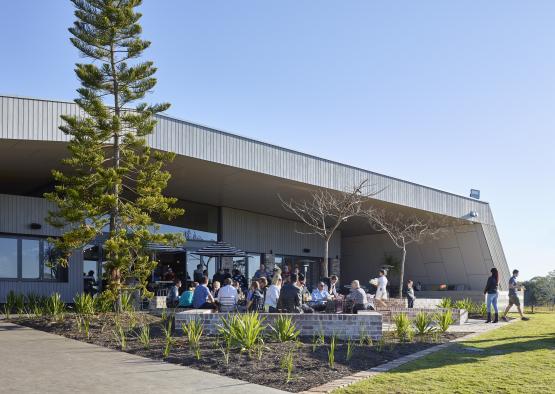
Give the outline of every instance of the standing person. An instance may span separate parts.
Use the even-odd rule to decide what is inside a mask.
[[[167,296],[166,297],[166,304],[167,308],[175,308],[178,306],[180,297],[179,292],[179,290],[181,286],[181,281],[179,280],[175,280],[174,285],[170,290]]]
[[[351,283],[351,288],[350,292],[346,297],[348,301],[352,301],[354,305],[352,311],[355,315],[360,310],[366,310],[368,304],[366,292],[361,288],[358,280],[353,280]]]
[[[387,278],[385,274],[385,270],[381,269],[379,272],[379,276],[377,279],[377,290],[375,296],[375,302],[376,306],[387,307],[385,302],[388,298],[387,291],[387,286],[388,282]]]
[[[268,273],[266,272],[266,268],[264,264],[261,263],[258,270],[255,273],[253,277],[255,279],[259,279],[262,277],[268,277]]]
[[[407,283],[407,294],[408,308],[414,308],[415,294],[415,292],[413,286],[413,281],[409,279]]]
[[[497,268],[492,268],[490,271],[492,275],[488,278],[486,286],[484,290],[484,294],[486,295],[487,315],[486,323],[492,322],[491,317],[491,307],[493,306],[495,312],[495,316],[493,322],[494,323],[498,323],[498,308],[497,304],[498,294],[499,274]]]
[[[193,275],[193,279],[194,281],[199,283],[202,281],[203,273],[204,268],[202,264],[198,264],[196,269],[194,271]]]
[[[507,307],[504,312],[502,319],[504,321],[508,321],[507,315],[512,306],[514,305],[516,306],[522,320],[526,321],[530,318],[525,317],[521,309],[520,302],[517,292],[518,288],[517,278],[520,272],[516,269],[512,271],[513,275],[509,280],[509,302]]]
[[[280,291],[282,282],[282,278],[278,276],[273,278],[272,283],[267,289],[265,298],[264,307],[265,311],[272,313],[277,313],[277,305],[280,294]]]

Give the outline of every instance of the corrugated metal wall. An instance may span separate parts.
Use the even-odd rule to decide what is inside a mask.
[[[200,159],[331,189],[344,190],[365,179],[377,189],[384,189],[376,198],[388,202],[459,218],[466,217],[472,210],[478,213],[477,222],[493,224],[489,204],[420,185],[341,164],[198,125],[164,116],[160,116],[155,132],[149,139],[152,147]],[[67,141],[67,137],[58,129],[61,114],[75,114],[79,112],[77,106],[71,103],[0,96],[0,138],[54,141]]]
[[[60,235],[60,230],[48,225],[44,219],[47,215],[49,209],[53,208],[52,204],[44,199],[0,194],[0,233],[16,234],[40,237],[55,236]],[[24,294],[32,293],[44,295],[49,295],[54,292],[59,292],[66,303],[70,302],[76,293],[82,292],[83,284],[82,253],[75,253],[70,260],[70,265],[68,269],[68,282],[27,281],[8,280],[0,279],[0,302],[5,302],[6,296],[11,290]],[[38,223],[43,226],[40,230],[31,230],[30,223]]]
[[[480,227],[482,230],[489,249],[492,257],[494,267],[498,269],[500,276],[500,281],[502,285],[502,288],[506,290],[508,281],[511,276],[511,270],[510,270],[504,253],[497,229],[495,225],[490,225],[482,224]]]
[[[314,235],[300,234],[296,231],[307,231],[306,226],[299,222],[257,214],[250,212],[228,208],[222,208],[222,239],[227,242],[246,251],[256,253],[269,253],[271,249],[274,254],[321,257],[324,255],[324,243],[322,239]],[[338,231],[330,241],[329,252],[330,258],[341,255],[341,235]],[[305,248],[310,249],[310,253],[302,253]]]

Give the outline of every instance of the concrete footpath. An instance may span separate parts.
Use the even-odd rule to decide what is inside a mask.
[[[254,393],[283,393],[282,391],[173,364],[165,363],[85,343],[13,324],[0,321],[0,393],[134,393],[141,392],[152,393],[240,393],[245,394]]]

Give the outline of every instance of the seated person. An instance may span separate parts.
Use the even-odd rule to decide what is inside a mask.
[[[325,291],[325,285],[323,282],[319,282],[317,288],[313,290],[311,297],[313,302],[312,308],[317,311],[321,311],[325,310],[326,302],[332,298],[326,289]]]
[[[212,289],[211,293],[215,299],[217,299],[219,290],[220,290],[221,285],[219,281],[213,281],[212,285]]]
[[[355,315],[360,310],[366,310],[368,305],[366,292],[361,288],[358,280],[354,280],[351,284],[351,288],[350,292],[347,296],[346,299],[354,303],[352,311]]]
[[[330,278],[330,284],[329,291],[330,295],[334,297],[338,297],[339,295],[337,287],[338,285],[338,278],[336,275],[332,275]]]
[[[176,280],[173,287],[171,288],[166,297],[166,306],[169,308],[175,308],[178,306],[180,297],[179,294],[179,289],[181,286],[181,282],[180,280]]]
[[[251,287],[251,295],[250,299],[247,303],[247,311],[251,312],[255,312],[263,310],[264,300],[264,296],[260,288],[260,285],[258,281],[253,281]]]
[[[302,303],[301,288],[299,287],[297,282],[298,280],[297,274],[294,273],[290,275],[291,281],[287,283],[281,288],[279,297],[278,302],[278,310],[288,313],[302,313]]]
[[[210,292],[208,288],[208,276],[203,276],[203,277],[199,285],[195,289],[193,295],[193,307],[196,309],[216,309],[216,306],[214,298]]]
[[[236,288],[232,286],[232,280],[231,278],[227,278],[225,279],[224,280],[224,286],[220,289],[218,293],[217,300],[219,302],[224,298],[229,300],[233,299],[234,305],[237,305],[238,299],[238,292]]]
[[[179,302],[178,307],[188,308],[192,306],[193,297],[194,291],[194,287],[189,287],[189,289],[182,294],[179,299]]]

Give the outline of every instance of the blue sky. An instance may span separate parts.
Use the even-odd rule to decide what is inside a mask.
[[[305,1],[217,1],[147,0],[142,8],[144,37],[154,42],[144,57],[154,60],[159,69],[157,86],[149,100],[172,102],[169,114],[247,136],[466,196],[471,188],[480,188],[483,200],[490,201],[510,267],[519,267],[523,279],[555,270],[555,188],[554,184],[555,160],[555,1],[487,1]],[[2,3],[0,93],[73,100],[77,84],[72,65],[80,59],[69,42],[67,29],[74,20],[70,1],[22,1]]]

